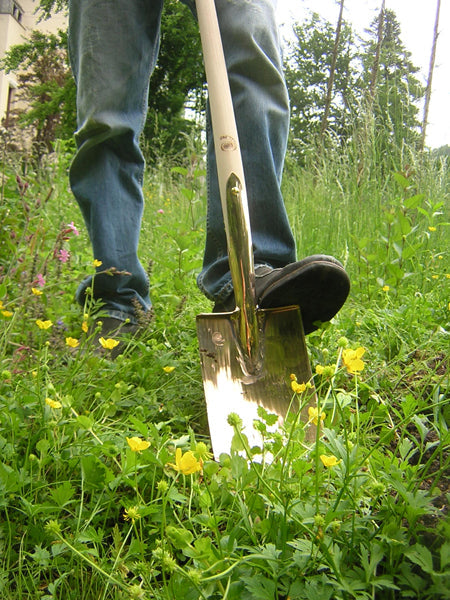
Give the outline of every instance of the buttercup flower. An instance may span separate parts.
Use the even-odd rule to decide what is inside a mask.
[[[346,367],[348,372],[354,374],[364,369],[364,363],[361,358],[365,352],[365,348],[360,347],[355,350],[349,349],[344,349],[342,354],[342,358],[343,362]]]
[[[302,393],[306,390],[306,386],[307,387],[305,383],[300,383],[300,384],[296,381],[292,381],[291,383],[291,387],[294,392],[298,394]]]
[[[47,398],[46,397],[45,402],[50,408],[55,409],[60,409],[62,408],[62,404],[58,401],[53,400],[49,398]]]
[[[72,348],[76,348],[79,344],[79,341],[75,338],[70,337],[66,337],[65,342],[66,340],[66,345]]]
[[[133,452],[140,452],[147,449],[150,445],[150,442],[147,441],[135,436],[130,438],[127,437],[126,440],[130,448]]]
[[[334,455],[328,456],[323,454],[319,456],[319,457],[325,467],[331,467],[335,466],[341,462],[339,459],[337,459]]]
[[[175,456],[175,464],[170,463],[166,466],[170,466],[178,472],[180,472],[184,475],[189,475],[199,471],[201,471],[203,464],[202,460],[195,457],[192,451],[188,451],[183,454],[181,448],[177,448]]]
[[[319,412],[317,407],[309,407],[308,410],[309,421],[313,423],[313,424],[317,426],[319,421]],[[326,414],[322,411],[320,414],[320,421],[322,421],[326,418]]]
[[[384,285],[382,288],[382,291],[387,292],[391,289],[390,288],[388,285]]]
[[[102,261],[97,259],[94,259],[93,262],[93,266],[96,267],[100,267],[102,265]]]
[[[99,337],[99,342],[104,349],[112,350],[113,349],[120,343],[118,340],[114,340],[113,338],[109,338],[105,339],[104,337]]]
[[[8,318],[12,316],[14,312],[4,309],[2,311],[1,309],[1,314],[6,318]]]
[[[326,377],[331,377],[334,375],[335,369],[335,365],[327,365],[325,366],[318,364],[315,369],[316,374],[319,375]]]
[[[437,230],[436,227],[432,226],[429,226],[428,229],[430,232],[435,232]]]
[[[211,458],[212,458],[213,454],[209,452],[207,447],[205,443],[203,442],[198,442],[195,449],[195,453],[201,461],[201,459],[203,459],[207,460]]]
[[[312,384],[310,382],[304,383],[299,383],[297,382],[297,378],[295,374],[291,374],[290,376],[291,382],[291,388],[295,393],[299,394],[303,393],[306,389],[312,388]]]
[[[81,327],[82,331],[85,333],[89,332],[88,331],[88,325],[87,321],[83,321]]]
[[[44,293],[40,290],[34,287],[32,287],[31,290],[33,295],[39,296],[43,294]]]
[[[174,366],[165,366],[164,368],[163,366],[163,371],[167,373],[171,373],[175,368]]]
[[[128,507],[130,508],[124,510],[123,516],[125,521],[130,521],[134,524],[136,520],[140,519],[141,518],[141,514],[139,512],[139,507],[135,506],[131,507]]]
[[[50,328],[53,324],[51,320],[46,320],[44,321],[40,319],[38,319],[35,321],[37,326],[41,329],[45,330]]]

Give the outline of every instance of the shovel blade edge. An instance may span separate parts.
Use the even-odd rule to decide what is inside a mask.
[[[260,405],[269,412],[279,415],[277,427],[282,424],[289,408],[296,410],[299,406],[292,406],[293,393],[290,384],[290,375],[295,374],[298,382],[309,382],[312,376],[299,307],[295,306],[272,309],[257,309],[257,313],[262,359],[262,366],[257,374],[247,374],[245,367],[245,362],[237,333],[239,308],[232,313],[201,314],[197,316],[197,328],[202,374],[213,453],[217,460],[222,453],[230,453],[234,430],[228,423],[229,413],[236,413],[242,420],[244,433],[248,439],[250,447],[256,445],[261,446],[261,437],[252,424],[258,417],[257,410]],[[312,387],[308,405],[315,401],[315,393]]]

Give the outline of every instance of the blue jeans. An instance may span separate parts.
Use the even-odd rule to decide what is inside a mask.
[[[81,209],[91,240],[94,257],[103,262],[100,271],[112,267],[130,274],[112,275],[98,273],[94,282],[94,297],[102,299],[106,312],[118,318],[133,318],[136,300],[145,310],[151,308],[148,277],[137,256],[137,252],[143,207],[142,180],[145,165],[139,142],[147,111],[149,79],[156,63],[159,46],[160,23],[163,0],[70,0],[69,45],[72,68],[77,85],[77,152],[70,170],[71,187]],[[254,249],[255,263],[280,267],[295,261],[295,245],[280,191],[280,186],[289,126],[289,102],[283,74],[278,32],[275,19],[276,0],[215,0],[223,41],[243,159]],[[203,267],[198,279],[199,288],[211,300],[222,302],[232,290],[210,121],[207,117],[207,169],[208,191],[207,230]],[[88,276],[77,289],[77,300],[83,305],[85,292],[92,280]],[[193,0],[184,0],[192,9]]]

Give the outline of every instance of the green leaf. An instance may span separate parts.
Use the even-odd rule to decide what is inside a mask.
[[[425,198],[425,194],[417,194],[415,195],[410,197],[404,200],[404,204],[406,208],[411,209],[416,209],[421,203],[424,199]]]
[[[76,420],[81,427],[87,430],[91,429],[94,423],[94,420],[86,415],[79,415]]]
[[[166,533],[169,540],[173,546],[177,549],[182,549],[190,546],[193,540],[193,534],[189,530],[169,525],[166,529]]]
[[[409,180],[402,173],[396,172],[397,173],[393,173],[393,177],[396,182],[404,189],[407,189],[411,184]]]
[[[276,588],[275,582],[272,580],[267,578],[260,574],[256,574],[248,577],[243,577],[242,579],[248,592],[251,592],[249,597],[253,600],[274,600]]]
[[[71,486],[70,482],[66,481],[55,489],[51,490],[50,494],[53,499],[58,506],[62,507],[66,504],[73,498],[75,491],[73,487]]]
[[[409,558],[410,561],[422,568],[423,571],[430,574],[435,574],[433,566],[433,561],[431,552],[425,547],[419,544],[415,544],[415,545],[405,551],[405,555]]]
[[[441,568],[442,572],[449,564],[450,566],[450,542],[445,542],[442,546],[440,550],[440,554]]]

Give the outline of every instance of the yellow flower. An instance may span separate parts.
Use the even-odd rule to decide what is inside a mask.
[[[125,521],[130,521],[131,519],[132,524],[134,524],[136,520],[140,519],[141,518],[141,514],[139,512],[139,507],[135,506],[129,508],[124,510],[123,517]]]
[[[53,324],[51,320],[47,320],[43,321],[41,319],[37,319],[36,322],[37,326],[41,329],[43,329],[45,330],[50,328]]]
[[[428,229],[430,232],[434,232],[436,231],[436,227],[432,226],[429,226]]]
[[[167,373],[171,373],[175,368],[174,366],[165,366],[164,368],[163,366],[163,371]]]
[[[102,265],[102,261],[97,259],[94,259],[93,262],[93,266],[96,267],[100,267]]]
[[[296,393],[299,394],[303,393],[306,389],[306,384],[304,383],[299,384],[297,381],[291,381],[291,386],[292,390]]]
[[[436,279],[435,280],[439,279],[439,275],[432,275],[432,279]]]
[[[313,385],[309,382],[300,384],[297,382],[297,378],[295,374],[291,374],[290,376],[291,384],[291,388],[294,392],[298,394],[303,393],[306,389],[310,389]]]
[[[12,316],[13,314],[14,313],[8,310],[1,310],[1,314],[5,317],[8,318]]]
[[[390,286],[386,285],[385,284],[382,288],[382,291],[387,292],[390,290]]]
[[[203,442],[198,442],[196,445],[195,453],[201,461],[203,459],[207,460],[213,457],[213,454],[209,452],[207,447],[205,443]]]
[[[83,321],[81,327],[82,331],[85,333],[89,332],[88,331],[88,325],[87,321]]]
[[[176,448],[175,461],[176,464],[168,463],[168,465],[177,471],[182,473],[184,475],[189,475],[202,470],[203,461],[195,457],[192,451],[188,451],[183,454],[181,448]]]
[[[317,407],[309,407],[308,410],[309,421],[314,423],[314,425],[318,425],[319,417],[319,411]],[[320,420],[322,421],[326,418],[326,414],[322,411],[320,414]]]
[[[328,456],[323,454],[319,457],[325,467],[330,467],[335,466],[341,462],[341,461],[337,459],[334,455]]]
[[[104,337],[100,337],[99,341],[102,347],[106,349],[111,350],[115,348],[120,342],[111,338],[109,338],[105,339]]]
[[[150,445],[150,442],[147,441],[135,436],[130,438],[127,437],[126,440],[130,448],[133,452],[140,452],[147,449]]]
[[[34,295],[39,296],[43,294],[43,292],[37,288],[33,287],[32,286],[31,290]]]
[[[335,371],[336,365],[330,364],[332,365],[325,365],[327,366],[320,365],[316,365],[316,367],[315,371],[317,375],[320,375],[326,377],[331,377],[333,376]]]
[[[364,369],[364,363],[361,358],[365,352],[365,348],[360,347],[355,350],[349,349],[344,349],[342,355],[343,362],[346,367],[348,372],[354,374]]]
[[[60,409],[62,408],[62,404],[58,401],[53,400],[49,398],[45,398],[45,403],[53,409]]]
[[[79,341],[75,338],[69,337],[65,337],[66,345],[72,348],[76,348],[79,344]]]

